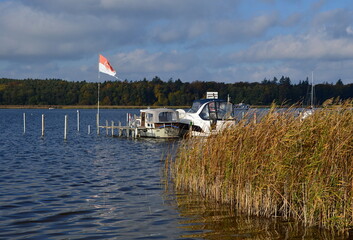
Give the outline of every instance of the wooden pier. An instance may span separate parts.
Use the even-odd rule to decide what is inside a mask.
[[[147,129],[144,127],[140,127],[126,126],[122,126],[120,121],[118,125],[114,125],[114,124],[113,120],[109,126],[108,121],[106,121],[106,125],[102,125],[98,127],[101,129],[105,129],[106,131],[106,136],[111,135],[113,138],[114,136],[118,137],[137,138],[141,137],[141,131],[145,131]]]
[[[97,121],[96,123],[97,135],[103,134],[104,128],[107,136],[117,137],[134,138],[146,137],[153,138],[179,138],[181,132],[178,125],[167,123],[157,123],[153,128],[150,126],[146,127],[137,125],[138,124],[134,122],[130,122],[127,118],[127,125],[123,126],[119,121],[117,126],[112,120],[110,126],[107,119],[105,125],[98,124],[99,122],[99,117],[97,113]],[[64,124],[64,140],[66,141],[68,138],[69,127],[68,124],[68,115],[65,115]],[[46,119],[44,113],[41,116],[41,137],[44,138],[46,133],[45,131]],[[26,113],[23,113],[23,134],[27,134],[26,123]],[[77,112],[77,131],[80,132],[80,114],[78,109]],[[87,125],[88,134],[91,134],[91,125]]]

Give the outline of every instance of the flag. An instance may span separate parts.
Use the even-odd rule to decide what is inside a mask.
[[[100,54],[99,57],[99,72],[100,72],[113,76],[117,75],[116,74],[116,72],[105,57]]]

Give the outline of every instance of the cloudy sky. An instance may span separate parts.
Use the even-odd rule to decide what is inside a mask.
[[[166,0],[0,0],[0,77],[21,79],[26,78],[57,78],[73,81],[87,81],[94,82],[114,79],[107,75],[98,78],[98,53],[104,55],[118,73],[119,78],[135,81],[158,76],[164,80],[180,78],[184,82],[199,81],[214,81],[230,83],[243,81],[250,82],[260,82],[265,78],[270,79],[274,77],[289,76],[294,84],[311,76],[313,71],[315,83],[327,82],[334,83],[340,78],[345,84],[353,82],[353,5],[352,0]]]

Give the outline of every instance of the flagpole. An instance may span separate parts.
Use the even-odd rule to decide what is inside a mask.
[[[98,102],[97,113],[99,117],[100,111],[100,84],[98,81]]]
[[[99,66],[98,68],[98,84],[97,89],[98,87],[97,92],[97,120],[96,118],[97,124],[97,135],[101,134],[100,133],[100,128],[99,130],[100,122],[100,75]],[[99,58],[98,61],[99,63]]]
[[[106,58],[100,54],[99,53],[98,66],[98,79],[97,104],[97,133],[99,136],[100,118],[100,72],[102,72],[111,76],[113,76],[118,79],[115,75],[116,75],[116,73]]]

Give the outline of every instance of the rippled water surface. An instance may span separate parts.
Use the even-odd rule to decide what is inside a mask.
[[[164,186],[161,181],[163,165],[162,155],[176,143],[166,141],[146,140],[136,140],[107,137],[104,132],[98,137],[95,131],[95,110],[80,110],[80,132],[77,131],[76,110],[0,110],[1,136],[0,157],[1,161],[0,176],[0,212],[0,237],[41,239],[50,238],[86,238],[96,239],[119,238],[123,239],[142,238],[173,238],[179,236],[180,231],[177,227],[178,212],[166,202],[168,197],[164,193]],[[125,111],[103,111],[101,119],[124,121]],[[69,125],[68,140],[64,141],[64,114],[69,115]],[[45,137],[41,137],[41,113],[45,113]],[[26,112],[26,133],[23,135],[23,112]],[[88,125],[92,125],[90,135],[88,135]]]
[[[272,220],[234,216],[228,207],[219,207],[189,195],[174,192],[172,189],[166,190],[163,178],[164,156],[174,151],[179,142],[144,139],[111,138],[103,131],[97,137],[95,125],[96,110],[80,110],[80,131],[77,131],[76,110],[0,110],[0,227],[0,239],[286,239],[334,239],[318,231],[302,231],[290,224]],[[101,110],[101,121],[110,120],[125,122],[126,110]],[[64,117],[67,113],[69,120],[68,140],[64,141]],[[45,114],[45,136],[41,137],[41,114]],[[26,113],[26,133],[23,133],[23,113]],[[91,134],[88,134],[88,125],[91,125]],[[138,113],[137,109],[128,112]]]

